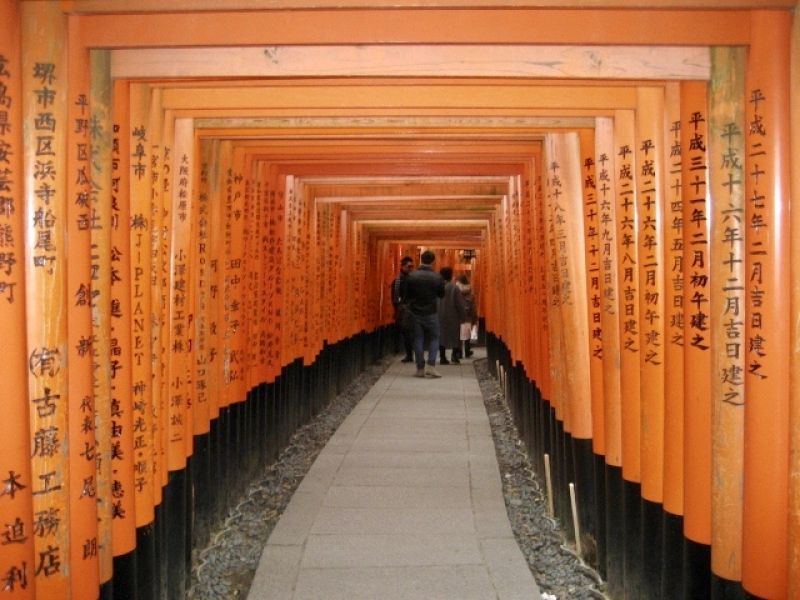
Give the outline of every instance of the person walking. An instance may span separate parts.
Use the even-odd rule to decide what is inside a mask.
[[[461,323],[460,332],[461,347],[462,356],[469,359],[473,354],[471,347],[471,335],[473,324],[477,323],[477,314],[474,294],[471,286],[469,280],[466,275],[461,275],[455,283],[461,292],[465,305],[466,320]]]
[[[400,271],[398,275],[392,283],[392,301],[395,311],[395,322],[397,335],[402,341],[405,352],[405,356],[400,362],[407,363],[413,362],[414,321],[405,298],[405,281],[408,275],[412,271],[413,265],[413,259],[408,256],[404,256],[400,262]]]
[[[446,365],[451,363],[456,364],[460,363],[459,353],[461,344],[460,339],[460,326],[466,317],[464,300],[460,290],[452,280],[453,270],[449,267],[444,267],[439,271],[445,283],[445,290],[444,297],[439,301],[438,311],[440,326],[440,363]],[[446,353],[447,349],[452,349],[451,360],[447,360]]]
[[[437,311],[437,299],[444,297],[445,293],[444,281],[440,275],[433,270],[432,266],[435,260],[435,254],[431,251],[427,250],[422,253],[420,266],[408,275],[404,283],[405,299],[413,318],[414,326],[414,347],[417,370],[414,376],[436,378],[441,377],[435,368],[440,332],[439,321]],[[427,363],[424,354],[426,337],[428,350]]]

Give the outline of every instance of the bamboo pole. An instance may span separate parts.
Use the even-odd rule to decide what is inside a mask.
[[[745,353],[747,367],[745,383],[748,400],[745,405],[743,547],[743,585],[748,592],[765,597],[786,597],[788,582],[787,558],[788,546],[787,528],[789,455],[789,330],[786,326],[789,315],[789,203],[789,47],[791,16],[789,12],[755,11],[752,18],[746,85],[746,154],[748,158],[745,217],[749,228],[746,237],[747,316]]]
[[[21,6],[23,142],[23,193],[20,208],[25,220],[25,294],[27,314],[44,316],[27,323],[28,384],[31,406],[38,407],[30,412],[31,442],[31,471],[30,489],[33,496],[35,555],[30,574],[40,597],[71,598],[70,583],[67,569],[71,548],[69,500],[67,342],[65,305],[68,301],[66,286],[66,181],[65,172],[67,129],[66,25],[64,16],[57,5],[50,3],[26,3]],[[13,489],[20,482],[9,474],[3,489]]]
[[[741,581],[741,560],[744,408],[746,397],[744,386],[746,305],[744,257],[747,232],[743,178],[747,165],[744,142],[744,48],[713,48],[708,135],[703,120],[704,89],[696,84],[686,85],[687,104],[692,103],[696,109],[684,123],[688,127],[686,139],[707,138],[712,200],[711,229],[707,223],[687,220],[687,242],[711,241],[710,256],[701,243],[687,247],[688,284],[686,298],[692,314],[701,315],[701,304],[692,300],[706,297],[705,278],[712,275],[709,310],[711,322],[716,324],[710,336],[700,328],[695,315],[687,325],[687,374],[692,373],[692,402],[687,403],[687,465],[695,468],[687,472],[687,534],[693,540],[711,544],[712,572],[731,581]],[[687,173],[687,216],[709,209],[705,181],[706,154],[698,148],[687,157],[696,166],[695,173]],[[702,263],[710,257],[710,268]],[[709,344],[712,348],[711,355],[706,351]]]
[[[18,3],[14,0],[5,0],[0,3],[0,117],[0,167],[4,173],[0,177],[0,256],[2,260],[0,271],[0,335],[6,351],[0,365],[0,379],[4,384],[3,418],[10,426],[4,431],[0,454],[0,520],[5,529],[0,534],[0,590],[13,600],[32,600],[35,596],[34,570],[36,565],[30,447],[30,413],[52,401],[44,400],[29,408],[28,369],[26,358],[26,327],[19,325],[26,322],[24,263],[25,253],[23,191],[23,126],[21,105],[22,91],[20,16]]]

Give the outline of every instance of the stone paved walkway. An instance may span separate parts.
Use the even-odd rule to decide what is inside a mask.
[[[393,364],[337,430],[298,488],[267,543],[248,596],[249,600],[430,600],[540,599],[540,592],[515,541],[507,518],[489,423],[471,361],[438,367],[442,379],[413,378],[414,366],[397,362]]]

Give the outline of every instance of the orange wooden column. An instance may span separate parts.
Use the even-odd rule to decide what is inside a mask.
[[[210,399],[215,394],[215,390],[209,386],[211,356],[210,358],[209,330],[212,312],[211,289],[213,280],[211,268],[212,250],[210,237],[212,232],[210,181],[213,156],[213,141],[204,138],[199,145],[199,164],[194,173],[196,188],[196,210],[192,211],[193,227],[195,233],[195,261],[191,268],[196,275],[194,306],[193,335],[193,348],[196,358],[195,365],[193,405],[192,409],[193,435],[203,435],[209,433],[211,420]]]
[[[110,519],[110,555],[115,557],[131,553],[136,546],[135,505],[133,487],[133,453],[131,381],[130,376],[130,338],[129,235],[127,227],[120,228],[120,220],[127,224],[129,214],[127,189],[124,198],[121,194],[120,155],[118,133],[115,138],[114,109],[118,111],[122,119],[127,120],[127,89],[120,84],[116,107],[112,103],[112,86],[110,78],[110,53],[94,49],[91,53],[92,78],[90,99],[92,124],[90,133],[92,176],[92,214],[96,217],[92,231],[92,248],[93,272],[100,280],[93,289],[98,291],[93,309],[95,361],[96,408],[101,403],[107,403],[107,410],[98,409],[98,434],[101,456],[106,459],[108,482],[107,496],[101,499],[99,509],[103,515],[107,509]],[[98,343],[99,336],[105,336],[105,343]],[[101,560],[105,557],[101,549]]]
[[[537,331],[537,346],[535,351],[537,360],[537,384],[544,400],[549,403],[551,397],[549,344],[548,331],[548,273],[547,252],[548,244],[547,240],[544,192],[542,180],[542,158],[540,154],[534,166],[532,212],[533,234],[535,242],[534,250],[535,268],[535,301],[537,305],[537,319],[533,326]],[[491,287],[486,285],[478,296],[479,304],[479,315],[483,310],[483,305]],[[481,268],[481,273],[485,273],[490,255],[486,250],[482,255]]]
[[[586,274],[587,275],[586,288],[588,292],[587,315],[589,332],[591,408],[592,426],[592,445],[594,453],[599,456],[605,456],[604,402],[603,385],[603,339],[602,316],[603,302],[602,281],[603,277],[601,265],[602,259],[601,219],[596,180],[595,145],[594,130],[580,130],[580,144],[582,173]]]
[[[211,224],[218,224],[208,229],[208,307],[206,343],[207,344],[206,387],[208,391],[209,419],[212,421],[218,418],[223,404],[224,377],[223,366],[224,348],[222,334],[221,307],[224,295],[223,262],[223,240],[224,234],[220,229],[219,223],[223,223],[223,203],[222,190],[223,176],[219,159],[220,141],[214,139],[209,141],[208,155],[204,150],[202,156],[207,168],[208,217]]]
[[[641,469],[642,485],[642,497],[652,503],[661,503],[663,495],[664,348],[665,344],[664,278],[663,179],[664,96],[662,88],[639,88],[636,116],[637,145],[636,158],[638,177],[638,226],[640,326]]]
[[[70,560],[72,593],[75,598],[85,594],[93,598],[100,583],[99,557],[102,541],[98,538],[97,499],[96,407],[93,386],[93,353],[91,269],[91,233],[93,218],[91,205],[90,80],[89,52],[78,43],[74,34],[74,23],[70,23],[69,64],[69,87],[71,100],[68,104],[69,122],[73,124],[68,142],[67,213],[67,232],[69,259],[67,266],[67,289],[73,300],[67,303],[68,336],[70,449],[70,475],[71,537],[77,542],[71,546]],[[104,572],[106,582],[112,574],[107,568]]]
[[[665,132],[663,145],[665,158],[664,171],[664,242],[663,246],[665,299],[664,328],[664,355],[666,376],[664,383],[664,410],[663,507],[668,517],[683,515],[683,468],[684,366],[684,334],[685,312],[684,289],[687,284],[684,269],[684,238],[685,224],[683,212],[683,169],[684,151],[681,138],[682,127],[681,116],[681,83],[670,83],[665,86]],[[669,528],[665,523],[665,562],[670,552],[680,553],[680,540],[675,540],[676,548],[669,547]]]
[[[744,48],[713,48],[709,111],[707,120],[702,108],[705,104],[705,85],[684,84],[686,140],[708,139],[708,160],[700,147],[687,157],[695,167],[694,173],[687,171],[686,208],[687,272],[690,277],[686,295],[689,320],[687,327],[687,387],[692,395],[687,403],[687,507],[686,534],[693,541],[711,545],[712,573],[735,583],[741,580],[741,561],[744,407],[746,400],[744,381],[746,348],[745,338],[746,309],[745,238],[749,234],[745,219],[744,171],[746,167],[744,139]],[[715,326],[709,333],[700,328],[699,316],[706,313]],[[713,214],[708,213],[706,166],[708,161]],[[691,217],[700,211],[707,213],[711,225]],[[710,254],[700,242],[711,241]],[[712,275],[711,285],[701,285]]]
[[[601,248],[602,298],[601,317],[603,365],[603,409],[605,464],[603,486],[605,497],[605,514],[598,516],[606,522],[603,527],[604,535],[598,542],[600,569],[608,582],[610,592],[619,595],[624,594],[624,530],[621,505],[623,488],[622,479],[623,452],[622,437],[621,374],[621,316],[622,307],[618,275],[619,271],[617,229],[617,184],[615,130],[614,118],[600,117],[595,120],[595,164],[599,210]]]
[[[23,198],[23,143],[21,103],[22,93],[20,18],[18,3],[14,0],[0,1],[0,239],[0,337],[6,350],[0,365],[0,378],[3,382],[3,418],[9,425],[4,433],[0,455],[0,593],[14,600],[32,600],[35,596],[34,572],[35,568],[33,510],[30,445],[30,413],[42,405],[44,414],[57,407],[47,395],[31,406],[28,390],[28,373],[25,320],[25,230]],[[59,402],[63,410],[67,403]]]
[[[543,156],[543,219],[546,242],[546,266],[547,278],[546,287],[548,300],[547,305],[547,324],[549,336],[548,356],[550,381],[551,386],[549,399],[557,420],[566,424],[565,404],[565,375],[563,371],[564,339],[561,317],[560,272],[558,254],[558,242],[556,229],[554,187],[549,183],[552,176],[550,166],[555,160],[552,145],[545,144]],[[493,268],[498,269],[503,260],[496,249]],[[495,284],[495,289],[499,289],[499,279]]]
[[[752,15],[746,86],[747,97],[745,150],[746,156],[746,255],[747,307],[745,357],[747,399],[745,405],[743,549],[743,583],[746,590],[758,596],[778,598],[786,597],[788,582],[787,560],[788,542],[787,534],[789,442],[789,330],[786,325],[789,318],[789,208],[789,47],[791,16],[789,12],[756,11]]]
[[[634,163],[635,140],[634,133],[634,116],[631,111],[616,111],[614,121],[615,157],[616,208],[619,294],[620,309],[622,452],[624,480],[636,483],[641,482],[640,447],[640,366],[639,362],[640,344],[639,296],[638,289],[639,283],[638,234],[637,209],[635,200],[636,178]]]
[[[601,265],[601,313],[603,372],[603,391],[604,405],[603,409],[605,459],[607,464],[616,467],[622,467],[622,433],[620,395],[620,309],[617,282],[618,265],[617,258],[616,205],[614,127],[613,119],[606,117],[596,118],[595,149],[596,191],[598,199]]]
[[[35,556],[28,575],[32,583],[35,576],[37,597],[70,598],[70,584],[67,566],[71,551],[69,502],[67,348],[66,313],[64,309],[69,299],[66,288],[67,253],[65,232],[67,216],[66,205],[67,101],[66,28],[60,6],[50,3],[26,3],[21,6],[22,58],[23,161],[22,180],[24,186],[20,204],[17,208],[24,217],[26,254],[18,262],[26,271],[25,295],[27,314],[40,316],[27,322],[27,356],[31,436],[30,456],[32,473],[29,488],[33,496]],[[22,481],[4,472],[4,490],[13,490]]]
[[[789,597],[800,597],[800,427],[793,426],[791,431],[789,498]],[[792,343],[791,348],[791,392],[790,423],[800,423],[800,244],[792,243],[790,260],[791,268],[792,303],[790,308],[792,317],[791,322]],[[793,19],[792,35],[790,89],[795,91],[790,94],[791,108],[791,140],[794,148],[800,148],[800,96],[796,92],[800,87],[800,19]],[[792,153],[791,178],[791,189],[793,197],[800,197],[800,151]],[[800,239],[800,210],[791,210],[791,239],[795,240]]]
[[[136,545],[136,499],[135,476],[136,450],[141,450],[141,440],[137,449],[132,369],[134,360],[132,338],[133,313],[131,267],[132,259],[130,195],[130,86],[126,80],[118,80],[113,83],[113,118],[111,200],[111,263],[112,323],[111,327],[112,395],[112,407],[118,411],[112,431],[112,440],[119,443],[118,465],[114,469],[118,484],[111,493],[118,504],[118,512],[125,513],[117,519],[119,533],[115,535],[115,557],[132,552]],[[130,569],[129,575],[135,575],[135,569]]]
[[[133,401],[134,477],[136,525],[142,527],[153,523],[155,502],[153,472],[154,468],[153,453],[155,445],[152,403],[153,393],[153,376],[151,334],[152,324],[151,285],[152,256],[151,241],[151,187],[148,174],[151,152],[148,122],[150,91],[146,85],[134,84],[130,86],[128,161],[129,173],[129,225],[131,306],[131,374]]]
[[[101,584],[108,582],[112,575],[113,545],[113,510],[112,491],[114,478],[112,473],[114,440],[112,440],[113,416],[111,389],[111,289],[111,205],[110,174],[111,160],[110,93],[107,64],[109,53],[102,51],[90,51],[90,60],[92,80],[90,94],[90,172],[92,183],[89,196],[91,244],[92,331],[93,376],[98,462],[97,486],[100,575]]]
[[[167,197],[171,204],[169,229],[171,238],[169,265],[169,292],[167,330],[170,353],[168,375],[169,400],[168,405],[168,467],[170,471],[185,469],[187,457],[191,454],[193,425],[192,404],[194,373],[195,366],[191,340],[193,332],[192,274],[194,247],[192,224],[193,201],[191,184],[194,149],[193,120],[186,118],[174,119],[174,141],[172,145],[172,165]]]
[[[230,292],[227,303],[228,317],[228,332],[230,336],[229,352],[227,356],[229,367],[228,371],[230,402],[235,403],[243,402],[246,398],[247,389],[246,382],[247,317],[243,310],[246,280],[246,245],[245,230],[246,226],[245,187],[244,173],[245,165],[245,150],[235,146],[232,150],[231,170],[229,174],[231,194],[230,199],[231,251],[226,268],[227,278]]]

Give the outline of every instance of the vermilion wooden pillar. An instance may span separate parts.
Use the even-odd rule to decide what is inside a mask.
[[[789,498],[789,597],[800,597],[800,427],[791,427]],[[792,317],[791,322],[792,332],[791,355],[791,394],[790,423],[800,423],[800,243],[791,243],[791,251],[792,303],[790,308]],[[791,171],[791,190],[794,198],[800,197],[800,152],[795,150],[800,147],[800,96],[797,92],[800,88],[800,19],[794,19],[792,33],[790,90],[791,116],[791,138],[793,149]],[[800,210],[791,210],[791,239],[795,240],[800,239]]]
[[[135,447],[134,480],[136,516],[137,527],[143,527],[152,523],[154,518],[153,454],[155,441],[153,435],[152,387],[151,304],[151,232],[150,183],[147,177],[151,149],[148,122],[150,92],[147,86],[133,83],[130,87],[129,128],[129,211],[131,310],[131,373],[133,400]]]
[[[744,102],[745,48],[713,48],[708,116],[700,111],[705,93],[699,85],[686,86],[687,103],[697,108],[683,124],[688,127],[687,139],[708,139],[707,156],[696,150],[688,156],[699,168],[690,178],[686,196],[689,203],[686,214],[690,218],[702,209],[708,221],[687,220],[687,242],[707,240],[709,245],[687,246],[687,258],[690,277],[686,298],[693,319],[687,324],[687,371],[692,373],[690,392],[692,402],[686,411],[698,421],[691,424],[693,446],[687,445],[687,464],[696,467],[687,473],[687,495],[692,501],[692,540],[711,545],[711,566],[720,586],[740,585],[742,563],[742,512],[744,408],[747,398],[744,382],[746,348],[745,327],[747,316],[746,301],[745,240],[749,233],[745,217],[745,172],[748,166],[744,143]],[[709,334],[700,329],[696,315],[707,312],[713,326]],[[713,277],[705,287],[700,285],[707,277]],[[709,298],[707,303],[700,305],[700,298]],[[706,399],[705,393],[710,393],[710,404]],[[708,204],[707,190],[713,202]]]
[[[141,448],[136,448],[135,436],[142,436],[141,425],[136,429],[132,373],[133,356],[132,345],[131,258],[129,162],[129,86],[127,81],[119,80],[112,83],[108,80],[113,110],[108,121],[112,132],[110,154],[110,176],[106,181],[110,189],[111,218],[110,222],[111,236],[110,271],[111,291],[110,359],[111,367],[112,420],[112,515],[118,515],[113,521],[114,584],[120,598],[132,597],[136,586],[137,564],[135,553],[137,538],[135,475],[136,452],[141,452]]]
[[[70,598],[70,581],[67,567],[71,550],[69,497],[68,408],[67,368],[68,362],[66,305],[74,300],[66,288],[67,251],[65,234],[67,218],[66,162],[68,125],[67,104],[66,26],[59,5],[51,3],[24,3],[21,7],[22,58],[23,168],[16,176],[23,184],[18,209],[24,217],[26,253],[20,256],[19,268],[25,270],[27,314],[40,316],[27,322],[27,361],[31,435],[30,458],[32,471],[29,488],[33,496],[34,519],[43,527],[37,532],[34,524],[35,554],[28,580],[36,580],[37,597]],[[7,480],[4,489],[14,489],[19,480],[6,473]],[[95,448],[88,447],[89,461],[94,459]]]
[[[682,165],[685,159],[681,136],[682,131],[681,112],[681,83],[672,82],[665,85],[664,154],[664,281],[665,293],[664,334],[665,368],[664,393],[663,525],[661,594],[663,598],[676,597],[682,581],[683,530],[681,517],[683,513],[683,425],[685,388],[684,381],[684,325],[685,319],[684,288],[686,284],[684,268],[684,235]]]
[[[622,498],[624,537],[624,594],[639,597],[641,585],[640,560],[641,527],[640,523],[641,439],[640,354],[642,350],[640,332],[642,327],[639,296],[640,266],[638,243],[640,233],[638,224],[636,195],[638,176],[636,157],[635,117],[633,111],[617,110],[614,117],[616,208],[620,326],[622,469]]]
[[[649,546],[648,552],[642,554],[642,576],[641,581],[643,597],[657,598],[660,593],[663,530],[661,513],[663,498],[665,352],[667,344],[665,333],[666,326],[664,264],[664,126],[665,120],[663,87],[639,87],[637,91],[636,134],[636,163],[638,190],[638,229],[640,325],[641,467],[641,504],[642,543]]]
[[[87,448],[96,449],[96,426],[93,375],[91,261],[91,236],[93,217],[91,206],[90,73],[89,53],[78,41],[73,22],[69,22],[69,90],[68,116],[73,126],[70,130],[67,148],[67,236],[69,248],[69,259],[67,263],[67,291],[76,301],[67,303],[70,420],[70,484],[71,526],[74,539],[80,541],[71,547],[71,585],[75,598],[88,593],[93,597],[100,583],[99,556],[105,553],[109,557],[104,563],[104,581],[110,581],[110,548],[104,553],[98,531],[97,457],[87,456]]]
[[[0,4],[0,129],[0,224],[2,266],[0,270],[0,337],[6,350],[0,363],[0,378],[3,382],[3,418],[9,425],[4,432],[0,462],[0,562],[0,590],[14,600],[32,600],[35,596],[34,572],[36,567],[34,548],[35,532],[33,527],[31,463],[30,458],[30,412],[51,401],[47,399],[31,406],[28,391],[28,369],[25,318],[25,252],[23,190],[23,158],[20,17],[17,0],[3,0]]]
[[[791,16],[788,11],[754,11],[751,20],[751,43],[748,56],[746,87],[746,201],[745,222],[747,227],[745,264],[747,316],[745,345],[746,387],[744,450],[743,583],[746,590],[758,596],[780,598],[787,596],[789,425],[789,261],[789,48]]]

